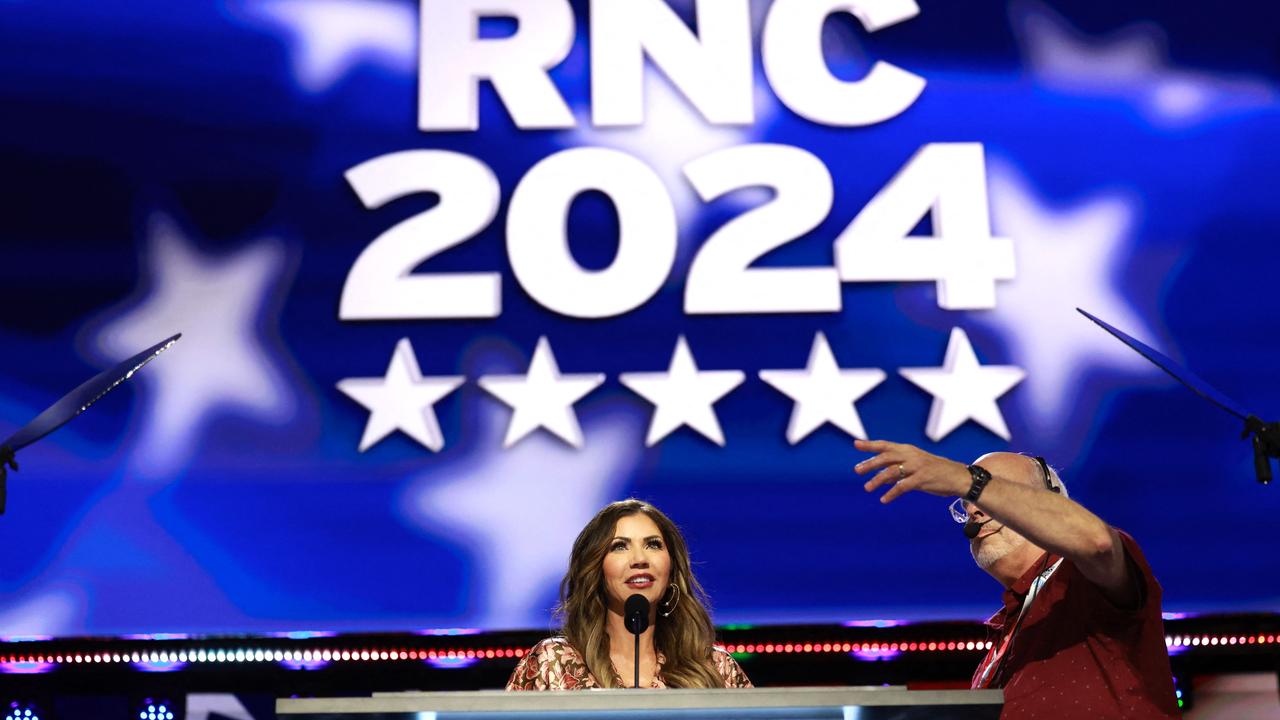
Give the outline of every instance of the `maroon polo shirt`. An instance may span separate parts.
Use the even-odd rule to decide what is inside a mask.
[[[1134,719],[1179,717],[1161,617],[1161,589],[1134,539],[1119,531],[1132,573],[1139,577],[1142,593],[1138,606],[1132,610],[1117,608],[1071,561],[1063,561],[1038,592],[1019,624],[1018,615],[1034,579],[1060,558],[1047,553],[1003,594],[1004,607],[987,622],[993,647],[973,678],[974,687],[978,687],[980,672],[1009,632],[1014,632],[1002,659],[990,677],[986,687],[1003,687],[1005,703],[1001,719],[1043,718]]]

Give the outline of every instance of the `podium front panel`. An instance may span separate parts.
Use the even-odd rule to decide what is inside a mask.
[[[908,690],[901,687],[674,690],[602,690],[551,692],[513,692],[497,691],[383,694],[362,698],[278,699],[277,712],[280,717],[301,720],[546,720],[561,718],[577,720],[638,720],[645,718],[680,720],[913,720],[929,718],[964,720],[996,720],[1002,708],[1001,690],[966,691]]]

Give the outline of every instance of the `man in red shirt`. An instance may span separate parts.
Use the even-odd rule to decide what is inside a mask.
[[[1004,688],[1005,705],[1001,718],[1178,718],[1161,614],[1161,589],[1135,541],[1068,498],[1060,479],[1041,459],[1010,453],[992,453],[967,466],[906,444],[857,440],[858,449],[876,454],[855,467],[858,474],[877,473],[863,486],[867,492],[889,485],[880,502],[885,504],[912,490],[961,498],[952,505],[953,518],[964,524],[976,564],[1005,586],[1004,607],[988,621],[993,646],[975,672],[972,688]]]

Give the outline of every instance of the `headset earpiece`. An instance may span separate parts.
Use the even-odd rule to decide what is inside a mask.
[[[1061,494],[1062,490],[1061,486],[1053,482],[1053,474],[1043,457],[1035,455],[1034,459],[1040,468],[1045,485],[1048,490],[1055,493]]]

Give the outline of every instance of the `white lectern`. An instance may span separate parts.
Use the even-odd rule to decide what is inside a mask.
[[[278,699],[277,714],[284,720],[639,720],[644,719],[705,720],[911,720],[923,719],[994,720],[1000,715],[1003,699],[1001,690],[910,690],[900,687],[800,687],[780,688],[689,690],[632,690],[626,689],[550,692],[507,692],[501,691],[385,693],[363,698],[338,698]]]

